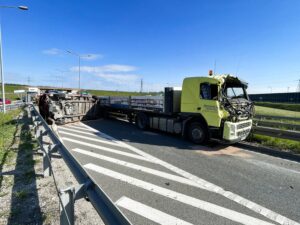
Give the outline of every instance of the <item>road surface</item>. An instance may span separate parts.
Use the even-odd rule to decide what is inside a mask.
[[[108,195],[133,224],[180,224],[185,225],[192,224],[215,225],[252,224],[256,225],[283,224],[299,224],[300,218],[300,163],[283,159],[237,147],[217,144],[210,146],[197,146],[179,137],[150,131],[140,131],[134,125],[118,120],[96,120],[82,123],[71,124],[58,127],[59,136],[68,149],[97,183]]]

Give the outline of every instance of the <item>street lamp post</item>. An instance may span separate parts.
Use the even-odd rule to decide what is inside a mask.
[[[2,45],[2,27],[0,23],[0,71],[1,75],[2,89],[2,97],[3,113],[7,112],[6,111],[6,105],[5,100],[6,102],[5,95],[5,84],[4,80],[3,65]],[[26,6],[1,6],[0,4],[0,8],[14,8],[22,10],[28,10],[28,7]]]
[[[272,86],[268,86],[269,90],[270,88],[270,93],[272,93]]]
[[[80,92],[81,86],[80,82],[81,76],[81,59],[84,55],[82,55],[79,54],[75,52],[67,50],[67,53],[74,55],[77,57],[78,57],[78,66],[79,64],[78,69],[78,76],[79,80],[78,81],[78,86]],[[90,55],[86,55],[84,56],[89,57],[90,57]]]

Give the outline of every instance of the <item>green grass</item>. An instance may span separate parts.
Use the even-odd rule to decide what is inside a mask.
[[[27,198],[28,194],[27,191],[23,190],[19,191],[13,193],[14,197],[15,197],[20,200],[25,200],[23,199]]]
[[[287,110],[281,109],[277,109],[268,107],[260,106],[255,106],[255,109],[256,115],[263,115],[278,116],[289,117],[300,118],[300,110],[299,112]]]
[[[9,192],[0,192],[0,198],[6,196],[8,193]]]
[[[271,108],[282,109],[292,111],[300,112],[300,104],[281,103],[262,102],[255,102],[255,105],[258,106],[270,107]]]
[[[278,148],[282,150],[287,150],[295,153],[300,154],[300,141],[287,140],[285,139],[270,137],[262,135],[254,134],[255,135],[251,135],[248,139],[252,142],[256,142],[261,144],[265,146],[274,147]]]
[[[14,137],[14,134],[16,130],[16,124],[15,117],[17,117],[21,111],[21,109],[17,109],[19,110],[8,111],[6,114],[0,113],[0,162],[2,162],[4,157],[5,157],[8,162],[10,158],[14,156],[15,152],[11,151],[7,151],[9,150],[7,149],[11,143]]]

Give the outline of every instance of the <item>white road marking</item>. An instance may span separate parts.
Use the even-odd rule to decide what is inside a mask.
[[[216,205],[212,203],[197,199],[193,197],[164,188],[129,176],[116,172],[112,170],[89,163],[83,166],[86,168],[110,177],[138,187],[163,196],[200,209],[214,214],[245,225],[274,225],[274,224],[252,217],[229,209]]]
[[[86,131],[77,130],[74,128],[70,128],[70,126],[64,126],[66,127],[61,126],[60,125],[59,130],[65,130],[78,133],[92,135],[97,135],[94,133],[100,133],[98,132],[94,132],[87,129],[84,130]]]
[[[80,133],[83,134],[92,135],[96,135],[96,136],[104,138],[111,141],[115,141],[113,140],[112,139],[112,138],[107,136],[107,135],[102,133],[98,131],[92,131],[89,129],[82,128],[84,129],[84,131],[82,130],[77,130],[73,128],[62,127],[61,125],[60,129],[63,129],[68,130],[74,132]],[[70,127],[69,125],[68,127]],[[87,132],[88,131],[90,132]]]
[[[187,222],[183,220],[177,218],[171,215],[165,213],[161,211],[146,205],[139,202],[123,196],[123,197],[119,199],[116,203],[116,205],[124,208],[128,210],[146,218],[156,223],[163,225],[192,225],[192,223]]]
[[[278,223],[282,225],[300,225],[299,223],[269,209],[243,197],[229,191],[225,191],[223,188],[205,180],[183,170],[153,156],[134,147],[116,139],[102,132],[100,133],[103,134],[110,138],[116,142],[121,144],[129,149],[153,162],[163,166],[168,169],[176,173],[197,183],[207,188],[212,192],[219,194],[224,197],[233,201],[251,210],[264,216],[269,219]],[[95,132],[101,132],[97,130],[85,124],[82,123],[80,124],[90,130]]]
[[[92,148],[94,148],[105,151],[121,155],[137,159],[146,161],[150,161],[149,160],[142,156],[125,152],[118,150],[113,149],[105,147],[104,147],[97,145],[84,142],[69,138],[64,137],[60,139],[64,140],[69,141],[73,143],[76,143],[81,145],[88,146]]]
[[[66,127],[74,129],[78,129],[87,131],[91,129],[89,129],[83,126],[73,125],[66,125],[68,126],[64,126]]]
[[[97,135],[94,136],[96,137],[91,138],[93,137],[88,137],[81,135],[71,133],[63,131],[60,130],[59,133],[64,134],[71,136],[76,137],[83,139],[89,140],[94,142],[98,142],[100,143],[116,146],[125,148],[123,146],[117,143],[115,143],[111,141],[101,140],[102,139],[97,139]]]
[[[128,162],[120,160],[92,152],[78,148],[75,148],[71,150],[85,155],[87,155],[93,157],[123,166],[136,170],[140,171],[157,176],[170,180],[191,186],[200,188],[204,189],[206,188],[202,186],[186,178],[185,178],[175,175],[157,170],[142,166]]]

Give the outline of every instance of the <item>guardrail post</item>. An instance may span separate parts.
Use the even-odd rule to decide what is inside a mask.
[[[72,187],[60,191],[61,204],[60,205],[60,225],[73,225],[74,223],[74,213],[75,193],[75,189],[76,188]]]
[[[33,121],[34,127],[35,136],[37,139],[38,135],[37,134],[39,126],[41,125],[41,122],[39,122],[35,120]]]
[[[60,206],[60,224],[63,225],[73,225],[75,220],[74,214],[74,210],[75,200],[77,200],[85,197],[86,195],[86,191],[90,184],[91,184],[89,180],[86,183],[75,186],[77,187],[72,186],[65,189],[61,189],[59,194],[60,194],[61,203]]]
[[[42,151],[43,151],[43,134],[42,130],[40,130],[40,134],[38,137],[38,132],[35,126],[36,131],[36,135],[35,133],[37,140],[38,138],[38,142]]]
[[[48,177],[51,176],[51,157],[49,153],[51,150],[51,145],[48,145],[48,148],[44,148],[43,151],[43,173],[44,177]]]

